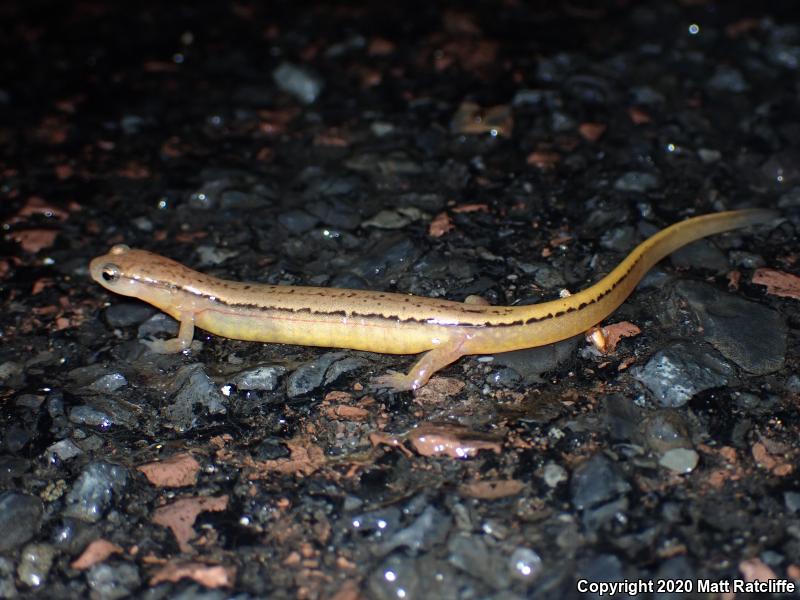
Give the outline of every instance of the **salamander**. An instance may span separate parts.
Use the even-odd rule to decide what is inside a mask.
[[[346,348],[392,354],[423,354],[406,374],[391,371],[372,380],[374,386],[399,391],[416,389],[426,384],[432,374],[465,355],[497,353],[545,345],[585,332],[611,314],[629,296],[647,271],[658,261],[684,245],[707,236],[772,220],[777,213],[766,209],[747,209],[696,216],[669,226],[642,242],[609,273],[589,288],[562,298],[533,305],[501,306],[443,300],[407,294],[332,288],[276,285],[230,281],[197,272],[169,258],[121,244],[90,262],[91,277],[109,291],[147,301],[180,322],[178,337],[168,340],[145,340],[152,351],[164,353],[180,352],[190,347],[195,327],[229,338],[252,341]]]

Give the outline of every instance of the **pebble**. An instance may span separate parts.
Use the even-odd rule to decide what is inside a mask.
[[[137,566],[131,563],[124,563],[112,564],[104,562],[91,566],[86,575],[86,580],[90,590],[90,596],[92,600],[115,600],[129,596],[135,592],[141,585],[141,579]]]
[[[273,71],[273,79],[280,89],[290,94],[300,101],[305,104],[311,104],[316,101],[323,88],[323,80],[308,69],[286,62],[284,62]]]
[[[293,371],[287,379],[287,394],[290,398],[306,394],[322,386],[331,383],[340,376],[345,373],[362,368],[368,364],[366,360],[356,357],[348,357],[346,352],[328,352],[313,360],[303,364]]]
[[[622,561],[617,556],[610,554],[601,554],[582,559],[578,562],[576,579],[585,579],[590,582],[621,582],[626,578]],[[603,598],[597,594],[585,593],[582,598]]]
[[[75,555],[82,551],[87,545],[97,537],[97,532],[93,524],[87,523],[78,519],[66,517],[56,522],[51,531],[50,540],[53,545],[59,549],[71,555]]]
[[[784,494],[784,502],[788,510],[792,512],[796,513],[800,512],[800,492],[792,491],[785,491]]]
[[[385,209],[380,211],[369,219],[363,221],[362,226],[388,230],[395,229],[400,229],[420,218],[421,214],[416,209],[410,208],[397,210],[391,209]]]
[[[178,390],[174,393],[169,404],[163,407],[162,413],[173,428],[180,432],[190,431],[197,423],[199,418],[206,414],[214,415],[226,414],[225,398],[219,388],[203,370],[203,365],[195,363],[181,367],[173,377],[174,383],[173,388]]]
[[[24,424],[13,423],[4,427],[2,443],[4,442],[6,450],[12,454],[18,454],[24,449],[35,435],[35,430]]]
[[[689,473],[695,469],[699,461],[699,455],[695,450],[688,448],[674,448],[667,451],[660,457],[659,462],[660,465],[674,472],[681,474]]]
[[[6,552],[14,549],[33,538],[40,530],[44,508],[41,500],[34,496],[14,491],[7,491],[0,494],[0,548],[0,552]]]
[[[96,364],[85,367],[81,367],[71,370],[68,375],[74,381],[80,393],[103,394],[107,394],[112,393],[127,385],[127,381],[122,373],[111,371],[107,368],[99,364]]]
[[[702,269],[716,273],[721,275],[727,273],[730,269],[730,264],[725,254],[716,246],[710,241],[706,239],[701,239],[680,248],[671,254],[669,258],[672,265],[679,269]]]
[[[658,453],[663,453],[671,449],[692,447],[689,435],[689,427],[684,417],[676,411],[667,409],[662,409],[647,415],[640,423],[640,430],[650,448]]]
[[[86,522],[94,523],[100,520],[111,505],[113,500],[122,493],[127,483],[128,473],[124,467],[101,461],[97,461],[87,465],[72,487],[66,498],[66,506],[63,512],[64,516],[76,518]]]
[[[535,383],[541,381],[541,374],[556,370],[560,365],[573,358],[574,354],[584,335],[580,335],[566,340],[544,346],[496,354],[494,356],[494,365],[507,367],[512,369],[522,377],[523,381],[527,384]]]
[[[70,410],[69,417],[70,422],[80,425],[87,425],[93,427],[97,427],[101,429],[109,429],[114,423],[110,416],[104,412],[87,405],[79,405],[74,407]]]
[[[31,468],[31,462],[25,458],[14,456],[0,455],[0,484],[8,485],[16,478],[20,477]]]
[[[233,375],[230,379],[230,383],[234,384],[239,390],[248,390],[273,391],[277,388],[279,380],[285,373],[287,369],[281,366],[266,365],[264,366],[259,366],[241,371]]]
[[[269,437],[262,440],[256,448],[253,456],[258,460],[274,460],[290,456],[290,452],[286,446],[283,440],[273,437]]]
[[[285,228],[290,233],[296,235],[302,234],[307,232],[314,228],[319,222],[318,218],[301,209],[291,209],[280,213],[277,218],[279,224]]]
[[[104,316],[107,324],[113,328],[124,328],[140,324],[157,312],[155,308],[147,304],[143,303],[117,302],[105,309]]]
[[[15,578],[14,563],[10,560],[4,557],[0,556],[0,598],[9,599],[17,597],[18,593],[15,583]]]
[[[778,200],[778,207],[782,209],[800,207],[800,187],[794,187],[787,191],[780,196]]]
[[[596,506],[628,493],[631,487],[619,470],[617,466],[606,457],[598,453],[574,470],[570,485],[572,503],[577,509],[582,510]]]
[[[448,541],[447,548],[449,553],[448,560],[451,564],[465,573],[483,582],[491,588],[496,589],[504,589],[510,585],[510,571],[507,562],[497,551],[492,549],[487,545],[482,536],[476,535],[457,534],[452,536]]]
[[[356,229],[361,223],[361,216],[355,208],[340,198],[334,198],[327,200],[307,203],[304,208],[312,215],[319,219],[321,222],[330,227],[347,231]]]
[[[743,93],[749,90],[750,86],[739,69],[725,65],[719,65],[708,81],[707,86],[711,89],[718,92],[733,93]]]
[[[406,548],[413,554],[430,549],[435,546],[444,542],[451,527],[451,518],[429,504],[411,525],[398,531],[376,549],[379,555],[387,554],[398,548]]]
[[[600,246],[605,249],[618,252],[628,252],[633,249],[637,242],[637,230],[631,225],[614,227],[606,231],[601,237],[600,242]]]
[[[386,539],[400,528],[401,510],[397,507],[393,506],[389,506],[361,513],[350,517],[349,522],[353,531],[357,531],[360,536],[369,536],[370,539],[379,540]]]
[[[645,193],[656,189],[661,186],[661,181],[658,176],[650,173],[631,171],[620,176],[614,183],[614,189],[619,192]]]
[[[67,461],[82,454],[83,452],[71,439],[64,439],[53,444],[47,448],[46,452],[47,456],[56,457],[61,461]]]
[[[414,559],[400,554],[395,554],[390,556],[379,565],[368,578],[367,583],[371,598],[375,600],[421,600],[428,597],[427,590],[421,588],[416,566]]]
[[[522,376],[515,370],[511,368],[505,367],[503,368],[493,369],[487,377],[486,382],[493,387],[510,388],[514,388],[522,383]]]
[[[540,575],[544,569],[544,565],[541,556],[531,549],[526,547],[517,547],[512,553],[509,559],[509,570],[513,578],[524,583],[529,584],[535,581]]]
[[[228,189],[221,193],[219,199],[219,205],[220,209],[238,211],[245,210],[264,209],[268,207],[270,202],[270,196],[256,193],[238,190]]]
[[[775,152],[761,165],[759,172],[763,182],[775,190],[782,191],[791,186],[796,186],[800,181],[800,169],[798,166],[798,157],[796,152],[792,150]]]
[[[9,387],[19,389],[22,385],[25,379],[24,368],[21,363],[14,361],[5,361],[0,366],[0,382]]]
[[[543,472],[543,477],[545,482],[548,487],[553,488],[557,487],[561,483],[567,481],[569,477],[568,472],[562,466],[552,462],[548,462],[545,466]]]
[[[140,324],[137,330],[137,339],[143,339],[156,338],[158,335],[163,334],[170,338],[177,336],[179,328],[178,322],[162,312],[157,312]]]
[[[674,289],[676,296],[686,302],[702,328],[702,338],[710,343],[726,358],[750,373],[761,375],[777,371],[783,367],[787,348],[787,326],[781,315],[773,309],[720,290],[706,283],[690,281],[680,281]]]
[[[632,369],[632,374],[653,396],[660,405],[675,408],[685,405],[692,397],[703,390],[726,385],[733,376],[733,367],[715,352],[686,342],[675,342],[654,354],[643,367]]]
[[[17,574],[21,582],[31,588],[35,588],[40,586],[46,582],[49,573],[54,561],[56,550],[52,545],[45,543],[32,543],[25,546],[20,554],[19,563],[17,570]]]
[[[199,266],[214,266],[219,265],[229,259],[238,255],[238,251],[236,251],[212,245],[200,245],[195,248],[195,252],[199,260]]]

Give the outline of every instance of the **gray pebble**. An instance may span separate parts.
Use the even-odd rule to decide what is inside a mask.
[[[69,420],[73,423],[80,425],[85,425],[93,427],[97,427],[103,429],[107,429],[114,424],[110,416],[104,412],[87,405],[81,405],[71,408],[69,415]]]
[[[10,560],[4,557],[0,556],[0,598],[8,598],[6,599],[16,598],[18,594],[15,583],[14,563]]]
[[[719,274],[724,274],[730,269],[730,265],[726,256],[721,250],[710,241],[705,239],[701,239],[691,243],[678,249],[670,255],[669,260],[676,268],[683,269],[704,269]]]
[[[159,334],[166,334],[170,337],[177,336],[179,328],[179,323],[164,313],[158,312],[145,321],[138,327],[137,336],[140,339],[152,338]]]
[[[71,439],[64,439],[49,446],[46,451],[47,456],[53,456],[62,461],[66,461],[81,455],[83,452]]]
[[[614,184],[614,189],[619,192],[625,192],[644,193],[656,189],[661,186],[660,178],[653,174],[645,172],[627,172],[619,177]]]
[[[367,364],[366,360],[356,357],[349,357],[343,352],[331,352],[322,355],[315,359],[299,366],[287,379],[287,395],[292,398],[308,393],[321,386],[332,382],[344,373],[361,368]]]
[[[99,521],[110,506],[115,496],[119,496],[123,491],[127,483],[128,474],[126,468],[101,461],[97,461],[87,465],[80,476],[73,485],[66,499],[66,507],[63,512],[64,516],[73,517],[91,523]]]
[[[658,453],[663,453],[674,448],[686,448],[691,446],[688,426],[683,416],[674,410],[662,409],[645,417],[640,426],[640,430],[646,442],[652,450]]]
[[[280,377],[286,372],[286,368],[281,366],[266,365],[256,367],[238,372],[230,378],[230,382],[236,386],[239,390],[249,390],[274,391],[277,387]]]
[[[704,148],[698,148],[697,151],[698,156],[702,162],[706,164],[710,164],[718,162],[722,157],[722,153],[716,149]]]
[[[25,546],[20,554],[19,563],[17,570],[17,574],[20,580],[26,585],[31,588],[35,588],[40,586],[45,583],[53,563],[55,556],[56,550],[52,545],[45,543],[32,543]]]
[[[637,244],[637,230],[633,226],[627,225],[610,228],[602,235],[600,241],[600,246],[608,250],[619,252],[628,252]]]
[[[20,388],[25,379],[24,372],[24,368],[21,363],[14,361],[7,361],[0,364],[0,382],[12,388]]]
[[[734,93],[742,93],[747,91],[751,88],[740,70],[726,65],[721,65],[716,68],[714,73],[708,81],[707,84],[710,89],[721,92]]]
[[[603,554],[601,555],[591,556],[580,561],[577,566],[577,579],[585,579],[591,582],[622,582],[625,578],[625,574],[623,564],[617,556],[610,554]],[[582,598],[600,598],[599,594],[585,593]]]
[[[269,204],[269,198],[263,196],[259,194],[237,190],[228,189],[222,192],[219,199],[219,207],[223,210],[250,210],[262,208],[266,208]]]
[[[784,494],[784,502],[788,510],[795,513],[800,512],[800,492],[792,491],[785,491]]]
[[[31,468],[31,462],[24,458],[5,455],[0,455],[0,484],[9,485],[13,479],[21,476]]]
[[[100,377],[87,386],[86,391],[99,394],[107,394],[112,393],[127,385],[127,380],[123,374],[118,372],[111,372]]]
[[[362,536],[369,536],[373,539],[385,539],[399,529],[402,514],[400,509],[395,506],[388,506],[354,515],[349,518],[349,524],[353,531],[357,531]]]
[[[522,376],[514,369],[506,367],[491,370],[492,371],[486,379],[486,382],[493,387],[512,388],[518,385],[522,382]]]
[[[37,534],[41,526],[44,507],[40,499],[34,496],[14,491],[8,491],[0,494],[0,546],[0,552],[5,552],[14,549],[28,541]]]
[[[574,470],[570,485],[573,505],[578,509],[583,510],[604,503],[630,491],[631,487],[619,470],[607,457],[597,454]]]
[[[136,325],[143,322],[154,314],[157,310],[145,303],[138,303],[120,302],[111,305],[105,310],[104,315],[106,321],[109,326],[113,328],[122,328]]]
[[[783,367],[787,346],[787,327],[781,315],[768,307],[722,291],[706,283],[681,280],[675,287],[676,295],[687,302],[703,330],[702,336],[726,358],[734,362],[748,372],[761,375],[773,372]]]
[[[91,566],[86,575],[86,580],[89,587],[92,600],[116,600],[130,595],[138,589],[141,584],[141,579],[138,569],[134,564],[128,563],[110,564],[105,562]]]
[[[552,371],[573,357],[575,350],[583,337],[581,335],[549,345],[502,353],[494,354],[494,364],[511,368],[520,375],[525,383],[533,383],[539,381],[542,373]]]
[[[536,552],[529,548],[523,547],[517,547],[512,553],[509,559],[509,570],[513,578],[524,583],[531,583],[537,579],[544,569],[543,560]]]
[[[383,543],[377,551],[379,555],[387,554],[395,549],[403,547],[408,549],[413,554],[430,549],[434,546],[444,542],[450,529],[452,519],[429,504],[410,526],[400,530]]]
[[[800,207],[800,187],[794,187],[787,191],[780,196],[778,200],[778,207],[782,209]]]
[[[659,460],[660,465],[676,473],[683,474],[690,473],[697,466],[699,459],[699,455],[695,450],[687,448],[674,448],[664,453]]]
[[[495,549],[488,546],[482,536],[474,535],[456,534],[449,539],[447,546],[449,552],[448,561],[457,568],[484,583],[494,589],[504,589],[510,585],[510,574],[507,562]]]
[[[349,356],[339,360],[335,361],[328,369],[325,375],[324,385],[328,385],[338,379],[341,375],[366,367],[369,363],[367,360],[359,357]]]
[[[171,402],[162,409],[162,414],[177,431],[185,432],[193,428],[201,416],[206,413],[214,415],[226,413],[225,398],[218,387],[205,372],[201,363],[182,366],[174,376],[173,390],[177,390],[172,397]]]
[[[284,62],[273,71],[273,79],[280,89],[290,94],[305,104],[312,104],[317,98],[321,92],[323,87],[323,80],[308,69],[286,62]]]
[[[685,342],[676,342],[659,351],[651,357],[644,367],[633,369],[632,374],[655,398],[660,405],[668,407],[679,407],[684,405],[695,395],[703,390],[726,385],[733,375],[733,368],[713,351],[704,349]]]
[[[308,232],[318,224],[319,220],[318,218],[301,209],[291,209],[278,215],[277,221],[288,231],[292,234],[296,235]]]
[[[335,198],[327,201],[318,201],[307,204],[305,208],[310,214],[316,217],[327,226],[348,231],[357,228],[361,223],[361,217],[356,209],[349,204],[340,199]]]
[[[543,472],[543,477],[545,482],[548,487],[553,488],[557,487],[561,483],[567,481],[569,476],[565,468],[553,462],[548,462],[545,466]]]
[[[368,578],[367,585],[371,597],[375,600],[420,600],[428,597],[425,589],[421,588],[415,559],[400,554],[395,554],[390,556],[377,567]]]

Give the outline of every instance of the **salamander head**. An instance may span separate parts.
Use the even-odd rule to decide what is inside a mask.
[[[120,294],[150,300],[154,293],[173,290],[187,280],[187,273],[192,273],[186,267],[172,260],[144,250],[133,249],[123,244],[113,246],[108,253],[91,260],[89,267],[91,277],[108,290]]]

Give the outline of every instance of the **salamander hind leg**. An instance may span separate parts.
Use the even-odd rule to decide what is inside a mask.
[[[463,356],[462,343],[436,348],[425,353],[412,367],[407,374],[391,371],[384,375],[373,378],[370,383],[372,388],[385,389],[396,392],[403,391],[415,390],[425,385],[433,374]]]
[[[181,313],[179,334],[176,338],[165,340],[157,340],[145,339],[141,340],[152,352],[160,354],[171,354],[181,352],[192,347],[192,341],[194,333],[194,317],[193,313]]]

